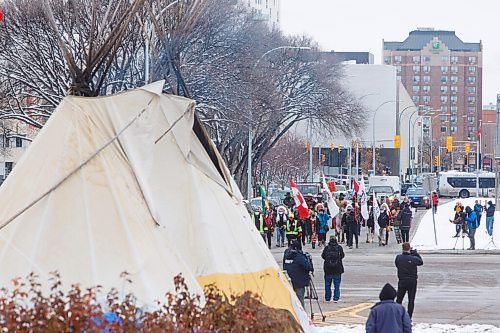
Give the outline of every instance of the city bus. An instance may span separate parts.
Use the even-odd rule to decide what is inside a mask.
[[[439,196],[448,197],[456,197],[467,198],[471,196],[476,196],[476,173],[471,172],[449,171],[440,172],[438,178],[438,190]],[[479,195],[486,197],[493,196],[495,189],[495,173],[491,172],[479,172]]]

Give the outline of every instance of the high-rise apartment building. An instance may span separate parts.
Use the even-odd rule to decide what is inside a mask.
[[[441,141],[445,136],[450,135],[457,141],[475,140],[481,114],[482,100],[482,42],[474,43],[464,42],[452,31],[435,30],[431,28],[421,28],[410,32],[408,37],[402,42],[383,42],[383,63],[396,66],[398,75],[406,89],[410,93],[415,104],[419,106],[422,114],[432,115],[432,133],[434,141]]]
[[[280,6],[281,0],[245,0],[248,2],[248,6],[252,7],[254,11],[255,15],[255,19],[264,21],[268,23],[270,27],[279,28],[280,20]]]

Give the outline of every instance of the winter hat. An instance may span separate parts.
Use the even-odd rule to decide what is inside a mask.
[[[294,240],[291,244],[291,248],[295,250],[302,250],[302,245],[300,240]]]
[[[472,211],[471,207],[467,206],[465,209],[466,212],[470,213]]]
[[[329,239],[329,243],[333,244],[334,245],[338,244],[338,243],[337,239],[335,235],[331,235]]]
[[[395,289],[390,283],[386,283],[382,289],[379,295],[379,298],[381,301],[386,300],[395,300],[393,299],[397,296],[397,292]]]
[[[493,205],[493,203],[490,199],[490,201],[488,201],[488,205]]]

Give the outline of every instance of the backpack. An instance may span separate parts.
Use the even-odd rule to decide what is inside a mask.
[[[340,262],[341,260],[341,256],[340,251],[336,250],[334,251],[332,251],[332,255],[324,262],[326,262],[326,266],[330,268],[330,269],[334,269]]]

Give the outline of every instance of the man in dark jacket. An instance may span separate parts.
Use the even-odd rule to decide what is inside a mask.
[[[401,305],[407,291],[408,293],[408,311],[410,318],[412,317],[417,287],[417,281],[418,277],[417,272],[417,266],[423,265],[423,260],[416,250],[412,250],[410,243],[404,242],[402,245],[403,253],[396,256],[395,263],[399,280],[398,285],[397,298],[396,302]]]
[[[403,306],[395,302],[394,299],[396,296],[396,291],[391,284],[387,283],[380,292],[379,296],[380,302],[376,303],[371,309],[366,324],[366,333],[384,333],[388,332],[395,333],[412,333],[412,327],[410,318]]]
[[[495,206],[492,201],[488,201],[488,206],[486,209],[486,228],[489,236],[492,236],[493,234],[493,224],[494,220]]]
[[[326,302],[330,302],[332,294],[331,289],[331,285],[333,281],[334,286],[334,290],[333,299],[336,304],[340,297],[340,290],[341,276],[344,272],[344,269],[342,261],[345,255],[342,248],[338,243],[336,237],[332,235],[330,237],[328,245],[324,249],[322,253],[322,257],[324,260],[324,267],[325,290],[325,298]]]
[[[397,218],[401,221],[400,224],[400,228],[401,232],[402,242],[409,242],[409,234],[411,226],[412,216],[412,212],[409,204],[405,204],[401,211],[398,213],[398,217]]]
[[[358,223],[355,212],[352,205],[348,205],[346,214],[342,218],[346,220],[342,222],[347,228],[347,245],[351,250],[353,246],[353,237],[354,237],[356,244],[356,248],[358,248]]]
[[[383,246],[387,245],[388,237],[387,228],[389,225],[389,218],[387,210],[385,203],[381,208],[380,214],[378,218],[377,222],[379,226],[379,233],[378,237],[379,241],[379,246]],[[385,243],[384,240],[384,234],[385,236]]]
[[[283,269],[287,271],[288,276],[290,277],[293,288],[303,307],[305,306],[304,303],[305,287],[309,286],[310,280],[310,272],[313,272],[313,266],[311,258],[302,252],[301,240],[294,240],[291,245],[292,246],[285,251],[283,261]]]

